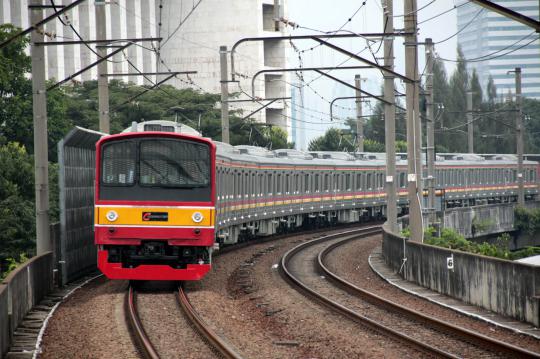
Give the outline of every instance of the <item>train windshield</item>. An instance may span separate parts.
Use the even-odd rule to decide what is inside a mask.
[[[182,142],[173,140],[153,139],[151,140],[142,140],[140,144],[140,183],[142,186],[183,187],[205,187],[209,185],[210,173],[210,163],[209,149],[206,145],[189,142]]]
[[[210,200],[211,194],[211,158],[210,147],[205,144],[192,141],[168,138],[150,138],[145,138],[116,141],[104,144],[101,159],[100,199],[121,200],[192,201]]]

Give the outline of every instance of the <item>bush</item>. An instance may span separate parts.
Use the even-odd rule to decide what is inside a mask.
[[[21,254],[20,254],[18,259],[12,258],[7,258],[6,263],[7,261],[7,267],[6,271],[2,272],[0,270],[0,280],[2,280],[6,278],[8,274],[14,270],[21,264],[22,264],[28,260],[28,257],[23,253]]]
[[[514,223],[516,229],[520,231],[524,232],[530,235],[540,234],[540,209],[534,209],[530,210],[522,207],[517,207],[514,212]]]

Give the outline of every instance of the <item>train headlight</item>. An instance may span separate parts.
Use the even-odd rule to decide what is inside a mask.
[[[192,220],[197,223],[200,223],[204,218],[204,216],[199,212],[194,212],[192,215]]]
[[[113,222],[117,220],[118,219],[118,215],[116,211],[112,210],[111,210],[106,213],[106,217],[108,221]]]

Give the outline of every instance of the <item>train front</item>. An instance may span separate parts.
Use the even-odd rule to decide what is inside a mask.
[[[96,158],[95,202],[95,242],[98,247],[98,267],[109,279],[152,280],[199,280],[211,269],[211,253],[214,242],[215,190],[214,180],[215,164],[215,145],[210,141],[199,137],[163,132],[141,132],[106,136],[97,143]]]

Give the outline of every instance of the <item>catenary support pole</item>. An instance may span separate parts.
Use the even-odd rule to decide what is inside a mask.
[[[364,134],[363,125],[362,108],[361,89],[361,74],[356,74],[355,77],[356,96],[358,98],[355,100],[356,106],[356,120],[357,142],[357,152],[364,152]]]
[[[421,188],[422,175],[421,150],[421,135],[420,126],[418,73],[417,32],[417,0],[404,0],[404,18],[405,32],[411,33],[405,37],[405,63],[406,77],[414,80],[414,82],[406,82],[406,109],[407,127],[408,183],[409,217],[411,240],[421,242],[423,238],[422,217],[421,203],[423,195]]]
[[[434,120],[435,119],[434,112],[433,72],[434,60],[434,46],[431,38],[427,38],[425,41],[426,61],[426,108],[427,156],[427,169],[428,191],[428,205],[430,213],[429,217],[430,223],[435,223],[435,161]]]
[[[467,126],[468,148],[468,153],[474,153],[474,141],[473,106],[473,92],[471,91],[467,91],[466,95],[467,113]]]
[[[52,250],[52,245],[49,233],[49,195],[48,172],[48,146],[47,123],[47,111],[45,77],[45,54],[44,47],[36,45],[34,43],[44,41],[43,28],[38,28],[31,32],[31,52],[32,74],[33,112],[34,138],[35,185],[36,230],[36,253],[39,255]],[[33,24],[39,23],[43,18],[43,9],[30,9],[30,22]],[[31,0],[29,5],[42,5],[42,0]]]
[[[109,102],[108,78],[102,75],[107,74],[107,62],[105,61],[99,63],[97,68],[98,74],[98,97],[99,119],[99,131],[105,133],[110,133]],[[105,0],[95,0],[95,7],[96,29],[96,39],[101,40],[106,39],[106,35]],[[103,47],[98,47],[97,50],[98,56],[102,58],[102,57],[106,56],[107,49]]]
[[[230,143],[229,134],[229,115],[228,92],[228,77],[227,70],[228,72],[227,59],[227,46],[220,46],[220,61],[221,83],[221,118],[222,138],[222,142],[226,143]]]
[[[384,104],[385,132],[386,166],[386,183],[387,205],[387,224],[391,232],[398,232],[397,219],[397,198],[396,183],[397,179],[396,172],[396,156],[395,141],[396,137],[395,130],[396,125],[395,120],[396,107],[392,105],[395,101],[394,76],[388,73],[384,74],[384,95],[385,99],[388,103]],[[384,38],[384,63],[385,67],[393,71],[394,69],[394,38],[389,36]],[[393,17],[393,0],[383,0],[383,24],[385,24],[384,31],[394,32]]]
[[[517,67],[514,71],[515,75],[515,81],[516,103],[517,108],[516,117],[516,132],[517,154],[518,166],[517,170],[518,192],[518,205],[523,206],[525,202],[524,193],[524,180],[523,157],[524,150],[523,133],[523,124],[522,101],[521,68]]]

